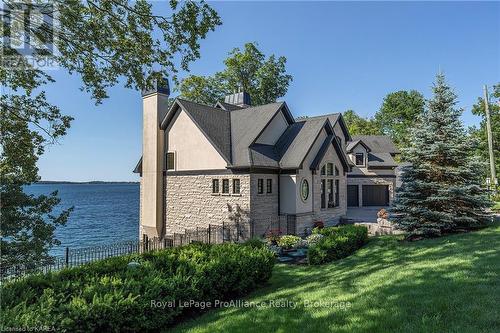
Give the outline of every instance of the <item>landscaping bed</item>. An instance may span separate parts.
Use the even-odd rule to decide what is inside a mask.
[[[353,225],[344,225],[336,227],[317,227],[313,229],[312,234],[304,239],[298,236],[288,235],[281,236],[273,231],[267,234],[266,239],[271,250],[276,253],[278,262],[285,263],[318,265],[346,257],[353,253],[367,242],[368,238],[368,230],[365,226]]]
[[[187,316],[192,316],[207,309],[195,304],[187,306],[188,302],[196,302],[205,303],[233,299],[244,295],[269,279],[275,262],[274,254],[263,246],[228,244],[211,245],[203,244],[192,244],[187,246],[137,255],[117,257],[54,273],[35,275],[4,284],[1,288],[1,328],[26,327],[50,327],[57,331],[78,332],[118,332],[157,331],[181,320]]]
[[[468,332],[496,333],[500,331],[499,301],[500,289],[500,225],[478,231],[415,242],[401,242],[402,236],[384,236],[371,238],[366,245],[347,258],[324,265],[314,266],[292,265],[276,265],[268,285],[256,291],[243,300],[251,303],[269,305],[265,307],[228,307],[209,312],[198,318],[175,327],[172,332],[195,333],[224,332],[315,332],[361,332],[366,333],[433,332],[437,333]],[[286,306],[272,306],[279,301]]]

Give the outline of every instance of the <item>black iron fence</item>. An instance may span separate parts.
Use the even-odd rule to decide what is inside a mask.
[[[182,232],[168,235],[161,239],[144,237],[140,240],[135,240],[84,248],[73,249],[66,247],[64,257],[53,257],[49,262],[12,265],[0,267],[0,281],[37,273],[45,273],[71,267],[76,267],[88,263],[118,256],[142,253],[186,245],[195,242],[214,244],[229,242],[241,242],[253,237],[259,237],[271,230],[280,230],[280,234],[296,234],[295,219],[292,215],[252,221],[247,223],[216,224],[209,224],[206,228],[186,229]]]

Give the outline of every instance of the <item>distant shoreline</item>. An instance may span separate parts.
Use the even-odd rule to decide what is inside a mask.
[[[139,182],[129,181],[89,181],[85,182],[67,181],[40,181],[33,184],[139,184]]]

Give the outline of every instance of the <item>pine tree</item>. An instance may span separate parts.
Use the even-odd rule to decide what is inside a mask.
[[[408,232],[408,238],[433,237],[447,233],[484,227],[492,219],[487,210],[491,203],[481,186],[482,165],[473,155],[474,143],[466,133],[460,120],[462,110],[454,108],[458,98],[446,83],[443,74],[438,74],[433,89],[433,98],[427,102],[426,108],[419,118],[416,126],[412,131],[410,147],[403,150],[403,159],[410,163],[402,169],[402,185],[396,192],[393,210],[395,214],[394,221],[399,228]]]

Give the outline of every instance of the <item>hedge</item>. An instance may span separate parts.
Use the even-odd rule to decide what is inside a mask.
[[[312,233],[317,233],[324,236],[315,244],[309,247],[308,252],[308,259],[310,264],[315,265],[321,264],[340,259],[349,256],[366,243],[368,239],[368,231],[366,227],[353,225],[344,225],[346,226],[334,227],[330,227],[319,229],[314,229]]]
[[[169,326],[187,316],[191,316],[205,310],[198,307],[182,307],[178,305],[191,301],[212,302],[212,308],[215,300],[227,300],[242,296],[270,278],[275,259],[273,254],[268,249],[234,244],[209,245],[205,244],[192,244],[187,246],[143,254],[112,258],[75,268],[66,269],[59,272],[29,276],[23,279],[6,283],[1,288],[1,328],[16,327],[36,327],[47,326],[57,331],[78,332],[153,332]],[[152,302],[168,302],[164,308],[152,306]],[[127,267],[130,261],[137,261],[140,265],[134,268]]]

